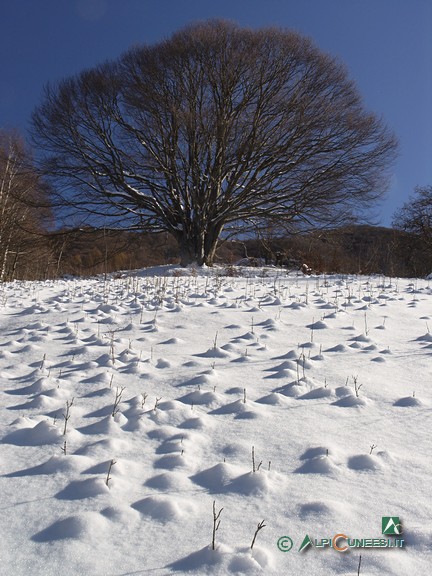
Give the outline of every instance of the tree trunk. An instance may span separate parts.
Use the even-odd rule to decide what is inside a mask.
[[[192,237],[183,232],[175,234],[178,243],[179,249],[180,262],[181,266],[187,266],[193,264],[200,266],[213,266],[220,231],[216,228],[214,228],[204,233],[198,234]]]
[[[178,246],[179,246],[180,265],[184,267],[194,263],[200,265],[203,263],[198,261],[193,241],[192,241],[184,236],[177,237]]]
[[[2,259],[1,267],[0,272],[0,282],[2,283],[5,281],[6,277],[6,270],[7,262],[9,251],[8,246],[7,246],[4,251]]]

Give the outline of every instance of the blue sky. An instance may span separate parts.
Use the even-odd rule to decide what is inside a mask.
[[[19,128],[23,133],[27,129],[32,110],[40,101],[44,85],[79,72],[107,59],[115,58],[134,44],[157,42],[190,22],[215,17],[231,19],[245,26],[256,27],[274,25],[294,29],[312,38],[319,47],[342,60],[356,83],[368,109],[383,117],[399,138],[400,151],[388,195],[380,210],[381,224],[389,225],[395,209],[407,200],[416,185],[432,185],[432,0],[95,0],[0,0],[1,15],[0,28],[0,127]]]

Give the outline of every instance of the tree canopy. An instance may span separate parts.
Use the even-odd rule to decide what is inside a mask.
[[[63,214],[77,213],[108,222],[147,230],[168,231],[177,239],[183,263],[212,264],[220,235],[246,231],[256,227],[306,222],[312,226],[341,223],[368,210],[385,190],[389,168],[397,147],[394,136],[379,118],[365,110],[357,90],[342,63],[317,49],[310,40],[294,32],[274,28],[251,30],[223,21],[211,21],[190,26],[154,46],[136,46],[119,58],[47,87],[43,101],[33,114],[33,135],[38,146],[44,150],[44,169],[54,180]]]
[[[432,186],[419,187],[415,188],[415,193],[410,198],[395,214],[393,220],[393,227],[418,236],[423,240],[429,249],[432,248]]]

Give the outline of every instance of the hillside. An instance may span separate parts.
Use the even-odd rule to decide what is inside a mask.
[[[361,554],[361,575],[423,576],[429,568],[431,507],[429,493],[431,439],[427,432],[430,407],[431,310],[432,290],[430,282],[377,277],[296,275],[272,268],[242,269],[243,276],[225,277],[222,270],[181,270],[171,265],[119,277],[7,283],[1,286],[0,419],[0,487],[4,512],[0,520],[3,573],[17,576],[163,574],[357,574]],[[299,551],[307,536],[312,540],[306,551]],[[384,534],[383,520],[396,523]],[[336,549],[353,546],[346,555]]]

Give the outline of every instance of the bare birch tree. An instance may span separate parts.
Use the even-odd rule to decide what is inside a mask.
[[[46,261],[49,249],[45,240],[41,237],[34,236],[35,232],[40,231],[44,218],[47,214],[47,210],[42,210],[36,206],[47,193],[31,162],[22,140],[16,133],[1,131],[0,136],[0,282],[14,279],[22,262],[26,269],[25,273],[30,273],[29,266],[34,273],[36,262],[42,259]]]

